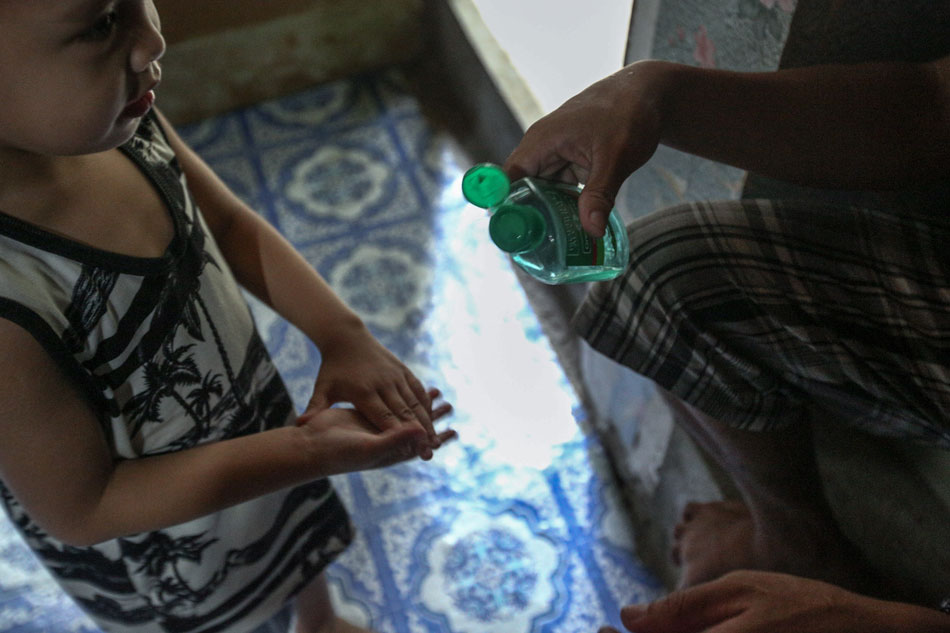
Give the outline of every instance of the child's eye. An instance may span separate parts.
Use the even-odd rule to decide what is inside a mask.
[[[111,11],[101,16],[82,36],[86,41],[103,41],[109,38],[115,29],[118,19],[118,15],[116,11]]]

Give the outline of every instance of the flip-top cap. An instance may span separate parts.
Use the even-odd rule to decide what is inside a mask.
[[[504,171],[497,165],[489,163],[483,163],[471,167],[464,175],[462,181],[462,191],[465,198],[472,204],[487,209],[498,205],[506,199],[510,191],[510,182]]]

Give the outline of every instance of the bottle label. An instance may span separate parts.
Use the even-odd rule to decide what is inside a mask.
[[[577,207],[577,197],[560,190],[552,189],[545,192],[553,209],[557,214],[564,229],[566,242],[566,266],[597,266],[604,264],[604,238],[592,238],[584,231],[579,218]]]

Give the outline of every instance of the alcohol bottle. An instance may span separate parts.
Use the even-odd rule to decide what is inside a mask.
[[[474,166],[465,173],[462,182],[463,195],[471,204],[490,210],[489,235],[493,242],[502,250],[511,254],[514,261],[534,278],[548,284],[559,284],[605,280],[618,276],[627,265],[629,247],[626,230],[615,209],[609,214],[605,235],[601,238],[590,237],[583,229],[579,219],[577,201],[583,187],[531,177],[526,177],[511,183],[502,169],[495,164],[483,163]]]

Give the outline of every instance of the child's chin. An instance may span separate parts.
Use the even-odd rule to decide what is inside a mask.
[[[98,141],[90,144],[89,150],[82,153],[95,153],[114,149],[128,142],[134,135],[141,121],[141,117],[134,119],[125,119],[118,121],[108,134],[103,137]]]

